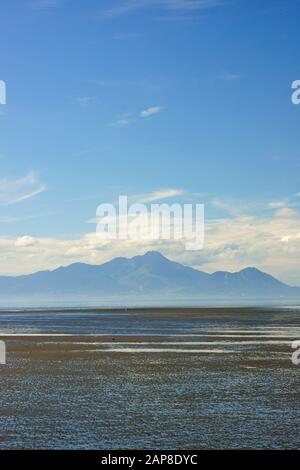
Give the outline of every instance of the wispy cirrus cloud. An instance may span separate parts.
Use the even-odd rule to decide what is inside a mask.
[[[128,126],[133,123],[134,120],[131,113],[123,113],[116,121],[111,124],[114,127],[124,127]]]
[[[140,117],[142,118],[146,118],[158,113],[162,111],[162,107],[157,106],[153,106],[144,110],[140,113]]]
[[[144,203],[154,202],[156,201],[163,200],[178,196],[180,196],[185,192],[181,189],[174,189],[171,188],[167,189],[161,189],[145,195],[139,196],[139,202]]]
[[[124,127],[129,125],[133,122],[131,118],[123,118],[118,120],[111,125],[114,127]]]
[[[14,204],[30,199],[46,190],[46,185],[40,181],[39,175],[35,172],[31,171],[24,176],[20,178],[15,179],[11,178],[4,178],[0,179],[0,205],[7,205]]]
[[[173,79],[163,78],[157,78],[150,77],[146,78],[126,79],[123,78],[119,79],[97,79],[89,80],[90,84],[96,85],[102,88],[121,88],[125,89],[130,88],[136,89],[137,88],[144,90],[148,92],[154,93],[163,89],[166,89],[173,85],[174,81]]]
[[[76,100],[79,105],[83,107],[86,107],[91,104],[95,102],[96,101],[96,97],[92,96],[79,96],[81,97],[77,97]]]
[[[135,116],[131,113],[126,113],[122,115],[121,116],[121,117],[111,124],[114,127],[125,127],[130,125],[136,121],[136,120]],[[148,118],[156,114],[157,114],[163,110],[163,108],[158,106],[152,106],[141,111],[137,117],[137,119],[141,119]]]
[[[297,199],[297,194],[290,195],[281,199],[268,201],[264,200],[254,200],[250,201],[238,199],[222,197],[213,197],[209,202],[211,206],[233,216],[237,216],[245,214],[245,213],[258,215],[259,214],[272,214],[278,217],[287,217],[294,216],[297,212],[294,211],[299,209],[300,203]]]
[[[47,9],[52,8],[58,6],[64,2],[64,0],[34,0],[32,3],[32,7],[38,9]]]
[[[247,210],[249,209],[249,203],[244,201],[240,201],[223,197],[214,197],[210,202],[213,207],[219,209],[223,210],[224,212],[233,216],[237,216],[242,214]]]
[[[42,213],[40,214],[34,214],[26,216],[3,216],[5,217],[0,216],[0,223],[4,224],[8,224],[26,221],[44,217],[48,214]]]
[[[157,201],[161,201],[172,198],[181,196],[186,192],[182,189],[170,188],[163,188],[154,191],[150,193],[132,195],[128,196],[128,202],[131,204],[135,203],[144,204],[152,203]],[[99,218],[92,218],[87,221],[87,223],[97,223]],[[118,204],[118,200],[113,203]]]
[[[219,0],[126,0],[116,3],[118,4],[101,12],[101,16],[106,17],[111,17],[111,18],[131,13],[138,10],[148,9],[153,7],[162,9],[168,11],[174,11],[189,12],[213,7],[218,5],[222,2]]]
[[[268,203],[268,207],[271,209],[278,209],[282,208],[286,205],[286,201],[283,201],[280,200],[276,201],[271,201]]]

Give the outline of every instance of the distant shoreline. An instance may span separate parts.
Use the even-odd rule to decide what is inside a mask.
[[[159,313],[166,314],[170,313],[175,314],[196,314],[219,313],[240,313],[238,314],[261,311],[267,313],[277,311],[300,311],[300,306],[273,306],[269,305],[263,306],[247,306],[243,305],[239,306],[235,305],[233,306],[198,306],[200,307],[182,306],[151,306],[115,307],[48,307],[4,308],[0,308],[0,315],[9,313],[13,314],[42,313],[64,313],[68,314],[85,313],[100,313],[117,314],[136,313],[145,314],[150,313],[154,314]]]

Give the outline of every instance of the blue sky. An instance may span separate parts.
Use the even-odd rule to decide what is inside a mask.
[[[185,253],[170,244],[159,248],[169,256],[202,269],[239,269],[250,263],[292,282],[300,285],[300,271],[295,260],[300,253],[299,219],[300,165],[299,140],[300,107],[291,104],[291,83],[300,77],[298,53],[300,8],[298,0],[109,0],[10,0],[1,4],[0,77],[7,85],[7,104],[0,107],[0,248],[1,270],[2,274],[14,274],[76,261],[100,262],[116,254],[125,254],[126,247],[100,248],[89,242],[95,228],[86,222],[94,216],[98,203],[114,201],[120,194],[143,195],[170,188],[177,191],[176,202],[205,202],[208,227],[206,249],[201,253]],[[127,251],[132,255],[148,248],[136,246]]]

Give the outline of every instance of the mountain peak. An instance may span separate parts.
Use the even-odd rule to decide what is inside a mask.
[[[257,273],[261,273],[263,272],[258,269],[254,267],[247,267],[238,272],[243,273],[250,273],[248,274],[254,273],[252,274]]]
[[[160,253],[161,252],[155,251],[149,251],[145,253],[145,254],[141,256],[145,258],[158,259],[162,259],[166,260],[167,258]]]
[[[136,256],[132,258],[131,259],[132,262],[140,266],[160,266],[172,264],[173,262],[161,254],[160,252],[156,251],[149,251],[145,253],[146,254]]]

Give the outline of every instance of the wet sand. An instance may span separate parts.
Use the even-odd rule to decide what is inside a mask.
[[[300,338],[300,311],[296,309],[188,309],[134,309],[130,311],[71,311],[11,313],[0,313],[0,339],[5,341],[7,346],[7,366],[0,366],[1,389],[0,436],[0,448],[82,448],[115,449],[119,448],[168,449],[227,448],[300,448],[300,438],[297,429],[299,421],[299,368],[291,363],[292,341]]]

